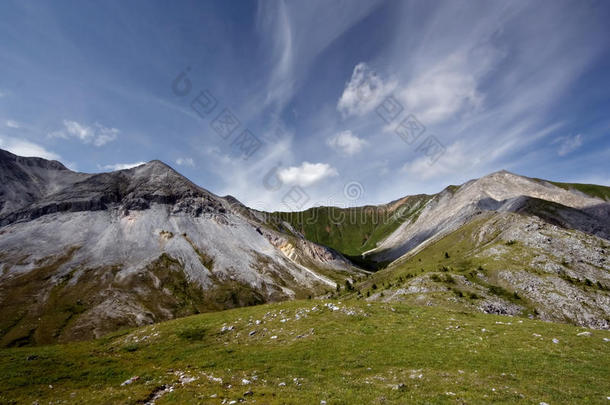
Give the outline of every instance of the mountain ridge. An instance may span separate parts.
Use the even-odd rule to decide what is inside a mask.
[[[548,182],[516,175],[504,170],[445,189],[436,194],[407,196],[382,205],[347,208],[316,207],[297,213],[253,211],[232,196],[220,197],[197,185],[161,161],[153,160],[137,167],[106,173],[90,174],[73,172],[60,163],[0,153],[2,172],[0,230],[0,344],[17,346],[92,338],[124,326],[143,325],[195,313],[289,299],[342,294],[370,300],[412,300],[439,305],[455,305],[468,310],[526,316],[605,329],[610,328],[609,270],[606,243],[610,237],[610,204],[598,196]],[[464,247],[456,259],[443,259],[439,246],[455,236]],[[509,260],[507,246],[522,249],[522,264]],[[509,244],[504,227],[512,229],[517,244]],[[541,295],[531,289],[542,284],[549,294]],[[494,265],[487,256],[506,263],[506,267]],[[567,308],[560,314],[550,308],[558,304]],[[450,276],[454,284],[436,282]],[[569,297],[549,299],[565,292]],[[603,196],[604,187],[593,190]],[[570,243],[555,243],[564,237]],[[463,295],[480,297],[470,301]],[[521,297],[515,302],[509,294]]]

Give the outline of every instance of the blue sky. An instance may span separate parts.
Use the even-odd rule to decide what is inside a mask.
[[[262,209],[299,209],[314,205],[356,205],[387,202],[409,194],[433,192],[502,169],[533,177],[610,185],[610,4],[606,1],[436,1],[313,1],[212,2],[94,1],[0,2],[0,147],[18,154],[58,159],[76,171],[91,172],[106,171],[156,159],[163,160],[200,185],[219,195],[231,194],[252,207]]]

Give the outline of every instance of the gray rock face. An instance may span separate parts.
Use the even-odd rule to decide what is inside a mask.
[[[500,171],[466,183],[456,190],[448,188],[431,199],[416,220],[405,222],[374,249],[364,254],[375,261],[393,261],[406,254],[422,247],[456,230],[483,212],[515,212],[534,215],[554,224],[582,231],[606,239],[610,239],[610,203],[578,192],[569,191],[545,182],[538,181],[504,171]]]
[[[22,158],[4,152],[0,155],[4,181],[1,187],[3,209],[0,219],[0,306],[0,338],[4,344],[28,344],[97,336],[122,326],[143,324],[197,312],[310,295],[334,288],[335,284],[357,272],[345,258],[330,250],[303,239],[267,228],[246,208],[234,199],[221,198],[197,186],[160,161],[154,161],[131,169],[93,175],[72,172],[59,163],[31,158]]]
[[[39,158],[28,158],[17,156],[6,151],[0,149],[0,219],[8,214],[33,203],[44,196],[64,188],[78,181],[85,179],[88,175],[80,173],[74,173],[57,161],[50,161]]]
[[[225,211],[227,202],[197,186],[160,161],[156,161],[131,169],[92,175],[71,172],[56,162],[49,162],[49,168],[40,168],[32,164],[28,167],[16,161],[13,165],[7,158],[7,164],[10,168],[11,177],[3,187],[2,192],[6,199],[7,208],[0,218],[0,225],[6,225],[15,222],[34,219],[44,215],[59,212],[97,211],[119,206],[127,211],[148,209],[152,203],[174,205],[175,212],[190,212],[196,216],[206,212]],[[22,178],[34,179],[25,183],[19,183]],[[28,162],[27,158],[17,158],[22,162]],[[51,184],[43,184],[48,180]],[[35,166],[35,170],[28,169]],[[26,195],[27,199],[20,197]]]

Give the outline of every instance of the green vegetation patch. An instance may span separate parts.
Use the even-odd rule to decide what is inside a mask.
[[[155,404],[224,403],[247,401],[267,404],[308,403],[346,404],[361,403],[528,403],[571,404],[578,403],[605,404],[610,390],[610,358],[607,354],[610,331],[589,330],[590,336],[577,335],[585,329],[574,326],[483,314],[470,314],[433,307],[414,307],[400,303],[386,304],[350,300],[334,301],[308,300],[258,306],[198,315],[112,334],[99,340],[50,346],[0,349],[0,403],[116,403],[133,404],[144,403],[155,397]]]
[[[360,255],[364,252],[376,247],[378,243],[387,237],[403,223],[408,220],[415,220],[425,205],[433,196],[425,195],[418,195],[405,198],[399,203],[382,206],[369,206],[349,208],[327,207],[317,207],[301,212],[276,212],[267,214],[267,223],[279,230],[286,230],[280,222],[287,222],[297,231],[304,235],[306,239],[332,248],[345,255],[353,258]]]

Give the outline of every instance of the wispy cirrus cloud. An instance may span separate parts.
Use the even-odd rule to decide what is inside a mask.
[[[583,143],[583,139],[582,134],[578,134],[574,136],[566,136],[555,139],[554,144],[559,144],[559,147],[556,153],[560,156],[565,156],[575,151],[581,147]]]
[[[6,127],[13,128],[13,129],[17,129],[21,127],[21,126],[17,121],[11,120],[6,120],[5,123]]]
[[[192,158],[186,157],[180,157],[175,160],[175,161],[177,165],[181,166],[185,166],[194,167],[195,165],[194,161]]]
[[[610,74],[601,68],[610,62],[606,38],[610,35],[607,17],[610,5],[592,6],[575,2],[503,2],[446,0],[430,3],[405,0],[400,2],[351,0],[349,8],[341,1],[314,0],[301,2],[279,0],[275,2],[260,2],[238,14],[242,24],[222,24],[236,12],[227,2],[175,10],[186,30],[160,30],[136,19],[142,10],[128,3],[120,7],[125,16],[151,35],[133,37],[120,20],[110,19],[115,7],[101,6],[100,18],[89,21],[99,32],[88,47],[74,46],[87,33],[79,21],[66,21],[67,27],[57,27],[61,7],[30,8],[17,2],[6,5],[28,19],[7,22],[8,29],[18,34],[6,46],[4,62],[0,67],[5,82],[16,84],[0,102],[4,117],[18,118],[20,135],[47,147],[35,139],[49,126],[70,141],[57,150],[88,170],[93,145],[117,146],[94,150],[98,162],[136,162],[147,154],[189,169],[189,157],[202,170],[190,171],[193,181],[217,193],[234,195],[247,204],[265,204],[266,209],[280,209],[282,197],[293,185],[266,188],[264,177],[276,169],[297,177],[303,162],[323,162],[338,173],[314,182],[305,190],[313,202],[341,198],[345,182],[356,180],[366,189],[366,203],[383,203],[410,193],[431,192],[503,168],[538,177],[555,176],[578,179],[597,172],[600,178],[607,179],[608,120],[603,114],[607,106],[599,90],[608,86]],[[219,109],[203,121],[187,107],[193,96],[207,87],[222,106],[232,108],[240,121],[267,144],[247,162],[231,152],[230,142],[218,141],[208,125]],[[422,136],[435,135],[447,151],[433,166],[418,150],[419,140],[407,145],[395,132],[396,124],[411,113],[427,128]],[[149,83],[168,83],[187,66],[193,89],[188,97],[168,99]],[[375,114],[376,106],[391,93],[404,108],[402,116],[388,124]],[[292,134],[279,140],[268,140],[264,134],[276,123]],[[206,38],[221,37],[222,47],[204,47],[192,37]],[[94,110],[104,124],[105,132],[81,116]],[[80,73],[76,76],[54,60],[57,54]],[[161,6],[150,5],[151,16],[163,16],[167,11]],[[41,86],[18,86],[20,78],[28,76]],[[132,73],[154,66],[142,80],[134,80]],[[123,58],[138,48],[140,58]],[[83,5],[72,4],[75,13],[87,10]],[[134,39],[116,43],[116,35]],[[69,125],[61,121],[63,117],[74,118]],[[108,43],[113,43],[114,52],[106,52]],[[569,133],[570,139],[554,140]],[[55,102],[60,109],[47,108]]]
[[[112,141],[116,140],[120,132],[117,128],[107,127],[99,123],[95,123],[91,126],[83,124],[70,120],[64,120],[62,129],[49,133],[50,137],[60,138],[64,139],[75,138],[87,144],[92,144],[97,147],[102,146]]]
[[[441,177],[449,176],[457,171],[468,171],[470,168],[479,164],[478,158],[473,158],[470,152],[465,146],[463,142],[458,141],[449,146],[446,151],[444,158],[434,164],[430,164],[429,159],[424,156],[418,157],[414,161],[403,164],[401,171],[410,175],[425,180]]]
[[[462,53],[456,52],[423,72],[397,91],[397,96],[407,110],[415,115],[427,125],[434,125],[450,118],[456,118],[458,114],[467,111],[471,111],[481,107],[484,96],[478,89],[480,83],[480,79],[485,72],[481,63],[484,59],[475,56],[476,52],[466,52]],[[471,66],[473,60],[479,61],[478,67]]]
[[[306,2],[258,2],[256,25],[258,33],[269,52],[268,58],[271,63],[265,88],[266,99],[265,106],[273,105],[279,110],[283,109],[303,83],[316,59],[323,52],[339,37],[368,15],[383,2],[378,0],[366,1],[353,1],[348,8],[340,3],[332,3],[322,0],[313,0]],[[310,29],[313,20],[317,21],[315,30]]]
[[[2,136],[0,134],[0,148],[7,150],[12,153],[20,156],[33,157],[39,157],[51,160],[59,160],[60,156],[57,154],[36,143],[25,140],[12,137]]]

